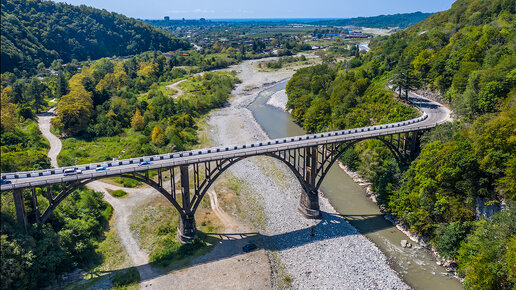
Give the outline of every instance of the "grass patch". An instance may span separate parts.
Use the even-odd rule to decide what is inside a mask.
[[[135,267],[132,267],[128,269],[127,270],[118,272],[112,275],[111,280],[115,287],[111,289],[125,289],[129,286],[138,284],[140,281],[140,275],[138,271]]]
[[[177,210],[170,205],[166,204],[167,201],[161,201],[161,198],[156,198],[157,202],[152,202],[132,212],[135,213],[131,216],[130,229],[135,232],[142,248],[151,254],[156,251],[165,243],[170,239],[175,239],[175,236],[178,224],[178,215]]]
[[[97,277],[92,279],[79,281],[71,283],[66,286],[61,289],[63,290],[84,290],[89,289],[96,284],[101,281],[104,277]]]
[[[267,223],[267,218],[262,204],[257,194],[252,193],[249,189],[251,187],[246,185],[247,181],[233,177],[229,179],[229,187],[239,198],[236,199],[237,210],[237,214],[245,220],[249,220],[257,228],[263,230]]]
[[[107,190],[110,194],[112,196],[118,198],[122,198],[127,196],[129,194],[125,191],[120,189],[116,190],[112,190],[108,189]]]
[[[203,249],[208,247],[207,243],[199,238],[195,238],[193,242],[182,245],[175,240],[170,239],[165,242],[159,249],[152,253],[150,257],[150,261],[157,266],[164,267],[169,265],[175,261],[177,261],[194,256],[198,252]]]
[[[110,161],[114,159],[124,159],[138,156],[149,155],[158,153],[159,149],[154,147],[150,141],[150,137],[144,135],[140,132],[136,132],[131,129],[125,129],[123,133],[118,136],[108,137],[102,137],[91,139],[74,138],[72,137],[62,139],[63,149],[58,157],[59,165],[66,166],[77,164],[85,164],[89,163]]]
[[[163,197],[156,197],[148,203],[135,210],[130,219],[130,229],[135,232],[137,238],[142,248],[149,253],[150,260],[157,266],[163,267],[167,270],[171,270],[188,266],[193,258],[204,254],[210,251],[215,242],[202,232],[213,232],[219,229],[218,219],[212,212],[204,207],[202,202],[195,215],[197,224],[198,234],[198,238],[193,243],[186,245],[180,245],[176,238],[178,222],[179,216],[176,209]]]
[[[142,183],[139,181],[129,178],[120,177],[117,177],[113,178],[113,181],[119,184],[124,187],[129,188],[134,188],[140,186]]]
[[[293,289],[292,281],[292,277],[286,272],[285,267],[280,260],[277,252],[267,251],[267,255],[269,256],[269,260],[271,263],[271,267],[272,275],[277,284],[274,288],[283,289]]]
[[[106,237],[103,241],[98,244],[97,252],[101,255],[102,259],[102,264],[95,268],[94,271],[110,271],[122,268],[129,265],[128,255],[125,249],[121,243],[119,238],[114,227],[111,226],[110,230],[106,233]]]

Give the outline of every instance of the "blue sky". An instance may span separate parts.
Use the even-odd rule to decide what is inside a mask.
[[[203,17],[209,19],[232,18],[348,18],[362,16],[373,16],[383,14],[405,13],[418,11],[427,12],[436,12],[448,9],[454,1],[449,0],[320,0],[187,0],[67,0],[59,1],[77,5],[82,4],[123,14],[134,18],[151,19],[161,19],[165,16],[175,19],[185,18],[190,19],[197,19]]]

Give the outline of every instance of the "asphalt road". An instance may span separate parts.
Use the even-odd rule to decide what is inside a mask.
[[[59,168],[25,172],[7,173],[1,173],[2,178],[11,182],[10,184],[4,184],[0,186],[1,191],[38,186],[94,178],[102,178],[127,173],[145,171],[150,169],[167,168],[175,166],[240,157],[261,155],[265,153],[331,143],[375,137],[432,128],[439,124],[450,120],[450,110],[440,104],[410,92],[409,98],[413,105],[421,109],[425,113],[421,117],[403,122],[346,130],[314,134],[270,140],[265,140],[251,144],[218,147],[159,155],[134,158],[130,159],[74,166],[82,170],[82,174],[63,176],[64,169],[73,167]],[[108,167],[109,170],[96,172],[98,166]],[[153,164],[142,166],[137,164],[142,161],[148,161]]]

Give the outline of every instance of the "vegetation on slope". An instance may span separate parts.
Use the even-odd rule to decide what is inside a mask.
[[[516,217],[514,211],[516,196],[516,77],[516,32],[514,28],[516,4],[512,1],[499,0],[495,1],[461,0],[455,2],[450,10],[434,14],[424,21],[394,35],[373,40],[370,45],[372,51],[332,68],[315,67],[298,72],[286,87],[289,97],[288,107],[292,110],[293,117],[309,131],[319,131],[380,122],[391,112],[395,116],[404,116],[388,108],[385,112],[380,109],[394,99],[384,89],[385,81],[391,80],[400,91],[423,88],[442,96],[454,110],[460,121],[440,126],[424,136],[421,154],[408,168],[399,168],[387,149],[378,141],[362,141],[343,155],[342,161],[372,181],[379,203],[409,226],[413,232],[425,235],[443,256],[458,261],[459,273],[465,276],[465,288],[510,289],[515,286],[514,247]],[[485,206],[504,209],[490,219],[476,213],[482,213]],[[369,105],[360,115],[355,113],[361,103]],[[332,103],[332,98],[337,93],[343,96]],[[380,118],[373,115],[378,109]]]
[[[37,235],[35,227],[29,229],[26,233],[18,228],[17,223],[14,219],[14,204],[10,193],[1,193],[2,206],[0,214],[1,224],[1,242],[2,264],[0,275],[1,289],[38,289],[43,288],[53,281],[60,274],[64,272],[70,272],[78,268],[86,269],[102,262],[102,256],[96,251],[97,243],[104,238],[103,233],[112,214],[112,207],[102,200],[102,194],[88,190],[79,190],[71,194],[53,213],[41,231]],[[26,190],[26,206],[29,222],[33,223],[34,216],[30,202],[30,192]],[[42,197],[40,203],[46,207],[49,203]]]
[[[164,94],[157,82],[171,82],[186,72],[175,68],[161,55],[148,54],[136,60],[118,61],[101,60],[88,67],[84,67],[80,74],[75,75],[69,80],[70,93],[62,97],[57,108],[58,115],[53,121],[54,126],[70,138],[63,139],[64,149],[60,155],[59,160],[62,165],[69,165],[110,160],[114,158],[123,158],[184,150],[196,143],[196,119],[213,108],[222,106],[227,100],[232,88],[237,80],[232,73],[206,73],[192,78],[185,83],[192,85],[192,90],[176,100]],[[133,71],[125,69],[131,66]]]
[[[186,42],[178,39],[172,35],[142,22],[119,14],[84,6],[77,6],[49,1],[35,0],[1,0],[2,31],[1,41],[2,45],[1,54],[1,72],[10,71],[20,75],[22,71],[34,72],[37,67],[42,66],[49,67],[53,61],[59,60],[65,64],[75,59],[80,61],[90,59],[98,59],[102,57],[132,55],[151,50],[170,51],[191,46]]]

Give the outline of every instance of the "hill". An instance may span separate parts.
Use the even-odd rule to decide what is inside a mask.
[[[328,20],[313,22],[310,24],[322,25],[345,26],[352,26],[374,28],[384,28],[395,27],[404,28],[408,27],[425,19],[433,13],[424,13],[417,11],[419,12],[388,15],[382,15],[370,17],[361,17],[346,19],[332,20]]]
[[[79,61],[117,55],[121,56],[137,54],[149,50],[171,51],[180,48],[188,48],[189,44],[176,38],[172,35],[142,22],[119,14],[84,6],[77,6],[49,1],[33,0],[1,0],[1,72],[32,71],[42,62],[47,68],[54,60],[60,59],[65,63],[75,59]]]
[[[321,66],[298,71],[287,85],[288,101],[287,108],[291,109],[294,119],[310,131],[319,131],[357,127],[366,125],[390,122],[408,114],[395,100],[396,96],[386,88],[386,82],[392,82],[400,91],[399,99],[403,100],[402,91],[420,90],[447,103],[453,108],[456,121],[439,126],[423,135],[420,155],[408,166],[399,166],[380,141],[366,141],[359,143],[345,153],[341,159],[343,163],[371,181],[379,204],[409,227],[412,232],[421,235],[445,257],[457,264],[459,274],[465,276],[464,285],[466,289],[514,289],[516,273],[514,265],[516,254],[516,33],[515,26],[516,2],[508,0],[457,0],[449,10],[434,14],[423,21],[393,35],[372,40],[369,52],[332,66]]]

